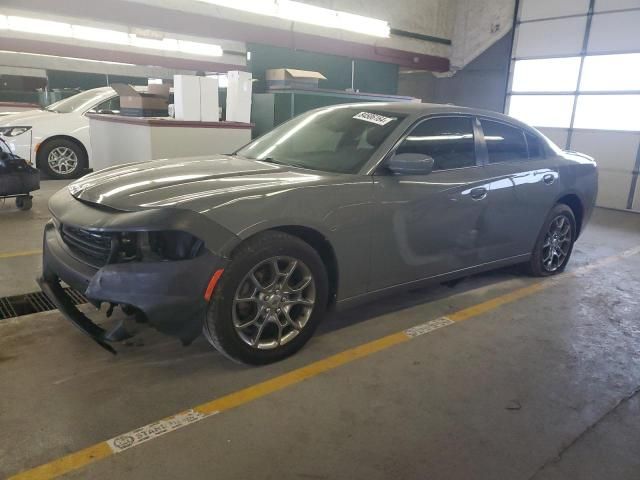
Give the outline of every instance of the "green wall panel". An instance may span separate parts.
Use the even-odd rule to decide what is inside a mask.
[[[354,84],[356,89],[366,93],[372,93],[396,95],[397,93],[399,68],[395,65],[365,60],[355,60],[355,71]]]
[[[327,81],[320,81],[320,88],[344,90],[351,87],[351,60],[347,58],[315,53],[257,44],[248,44],[247,48],[251,53],[250,67],[253,75],[260,80],[260,87],[264,88],[265,70],[279,68],[292,68],[317,71],[327,77]]]
[[[345,90],[351,88],[352,59],[345,57],[295,50],[258,44],[248,44],[247,48],[251,53],[250,69],[254,77],[260,80],[256,86],[256,91],[264,91],[265,70],[275,68],[292,68],[317,71],[327,77],[327,81],[320,81],[319,87],[325,89]],[[398,69],[397,65],[365,60],[355,60],[355,88],[364,93],[377,93],[394,95],[397,93]]]
[[[49,80],[48,89],[78,89],[85,90],[94,88],[107,86],[107,80],[106,75],[101,74],[74,72],[53,70],[48,70],[47,75]]]
[[[122,75],[109,75],[107,76],[109,84],[118,83],[122,83],[139,86],[147,86],[148,82],[148,78],[146,77],[120,76]]]

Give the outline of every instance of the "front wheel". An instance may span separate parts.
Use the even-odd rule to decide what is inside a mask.
[[[299,350],[312,336],[326,310],[328,286],[326,270],[318,253],[304,241],[282,232],[265,232],[250,239],[238,248],[220,280],[210,304],[203,328],[205,336],[214,347],[226,356],[237,362],[256,365],[271,363],[286,358]]]
[[[572,252],[577,233],[575,216],[570,208],[563,204],[558,204],[552,209],[547,217],[536,242],[528,268],[529,272],[535,276],[548,276],[557,274],[563,271],[568,263]]]
[[[54,179],[71,179],[79,177],[87,167],[87,157],[83,150],[74,142],[64,139],[51,139],[43,145],[38,153],[39,160],[38,163],[48,176]]]

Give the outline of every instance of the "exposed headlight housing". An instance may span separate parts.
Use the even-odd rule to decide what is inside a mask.
[[[0,127],[0,135],[7,137],[15,137],[23,134],[29,131],[33,127],[27,126],[17,126],[15,127]]]
[[[148,235],[149,246],[152,252],[156,254],[161,258],[165,260],[182,260],[196,257],[201,251],[203,244],[201,240],[188,233],[180,231],[160,231],[158,232],[149,232]]]
[[[154,262],[184,260],[196,257],[203,252],[203,242],[189,233],[178,231],[128,232],[102,232],[57,224],[63,241],[72,250],[88,261],[93,266],[101,267],[105,265],[140,261],[145,262]]]

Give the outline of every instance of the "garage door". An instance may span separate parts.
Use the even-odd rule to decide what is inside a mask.
[[[537,127],[561,147],[586,153],[595,157],[600,167],[599,206],[640,211],[640,186],[637,181],[640,167],[640,29],[640,0],[521,0],[514,39],[507,104],[507,113]]]

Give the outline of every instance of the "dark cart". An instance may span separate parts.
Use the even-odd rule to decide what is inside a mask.
[[[4,140],[0,136],[0,199],[15,198],[17,208],[21,210],[29,210],[32,206],[32,197],[30,193],[40,188],[40,175],[38,170],[32,167],[23,159],[13,154]]]

